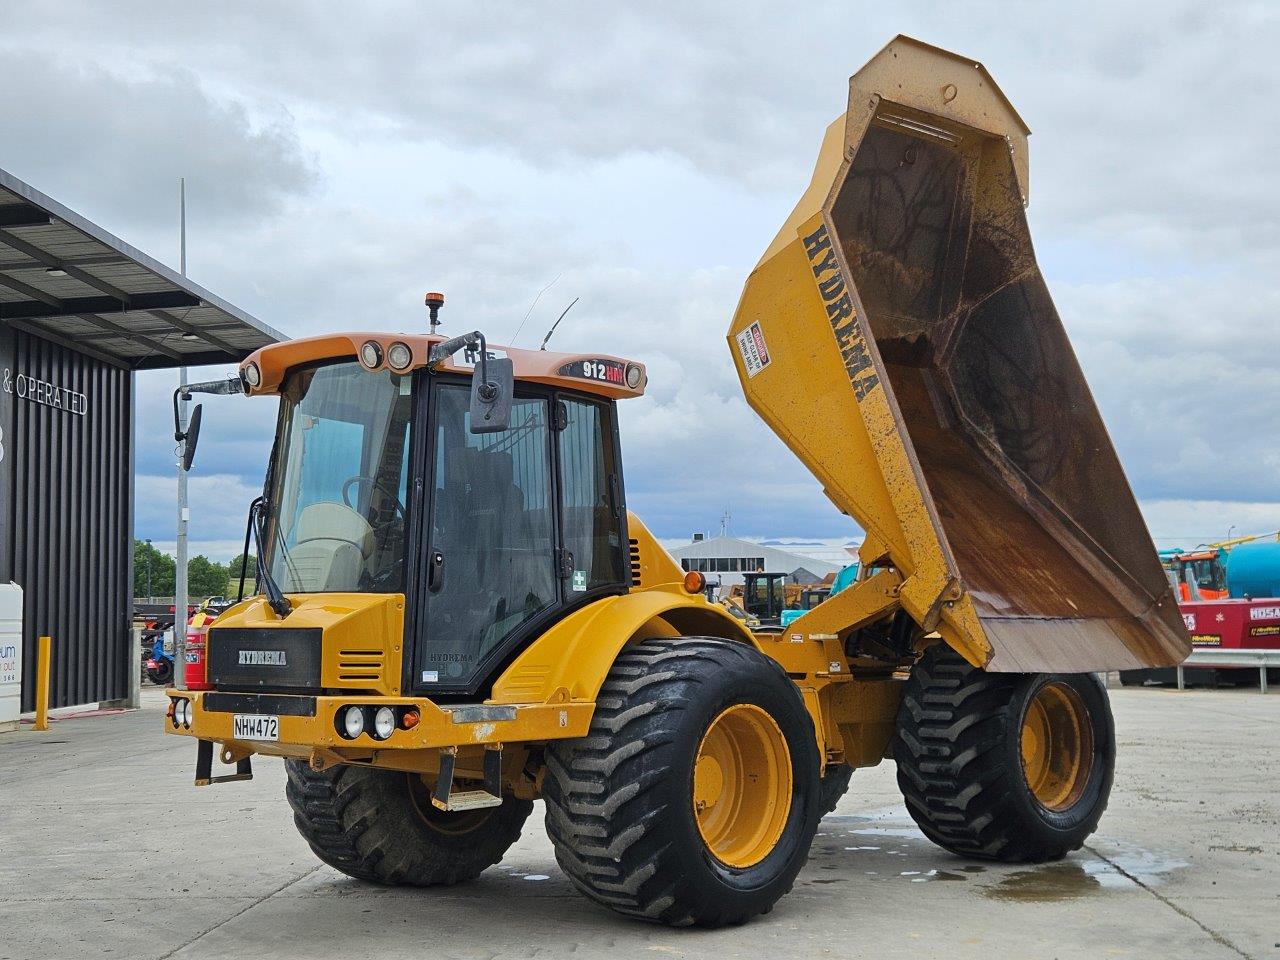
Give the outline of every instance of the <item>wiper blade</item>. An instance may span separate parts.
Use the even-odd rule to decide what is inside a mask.
[[[265,559],[262,528],[265,522],[264,508],[266,503],[260,498],[250,506],[250,521],[253,531],[255,546],[256,575],[259,585],[265,594],[269,605],[278,616],[284,618],[292,612],[291,606],[271,574]]]

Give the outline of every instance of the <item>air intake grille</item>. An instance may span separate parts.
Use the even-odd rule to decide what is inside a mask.
[[[639,586],[641,582],[641,561],[639,545],[637,539],[630,539],[629,544],[630,560],[631,582],[632,586]]]
[[[368,650],[339,650],[338,679],[342,684],[375,685],[381,680],[383,664],[383,651],[376,649]]]

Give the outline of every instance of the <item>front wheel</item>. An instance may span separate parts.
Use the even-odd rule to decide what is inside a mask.
[[[796,687],[776,663],[745,644],[707,638],[674,638],[643,641],[621,653],[601,690],[588,736],[550,746],[544,788],[547,827],[560,865],[574,885],[588,897],[619,912],[672,925],[720,926],[740,923],[768,910],[790,889],[807,856],[820,816],[819,760],[813,724]]]
[[[299,831],[321,860],[351,877],[388,885],[424,886],[449,885],[476,878],[486,868],[499,862],[509,847],[516,842],[533,802],[507,796],[499,806],[461,812],[442,812],[431,804],[429,791],[421,776],[395,771],[341,764],[324,771],[313,771],[305,760],[289,758],[285,760],[287,774],[286,795]]]
[[[929,839],[960,856],[1014,862],[1040,862],[1059,859],[1079,847],[1096,828],[1108,800],[1113,777],[1115,747],[1114,726],[1105,690],[1094,674],[999,674],[977,670],[940,642],[929,648],[914,669],[900,709],[894,753],[900,786],[909,812]]]

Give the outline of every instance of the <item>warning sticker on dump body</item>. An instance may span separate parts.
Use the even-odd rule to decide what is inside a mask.
[[[770,364],[771,360],[759,323],[754,322],[736,335],[736,340],[748,377],[753,377]]]

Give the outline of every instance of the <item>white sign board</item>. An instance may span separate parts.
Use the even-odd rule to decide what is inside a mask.
[[[736,335],[736,342],[749,379],[755,376],[771,363],[771,359],[759,322],[755,322]]]
[[[0,584],[0,728],[18,721],[21,710],[22,657],[23,641],[23,596],[21,587],[14,583]]]

